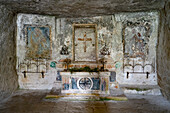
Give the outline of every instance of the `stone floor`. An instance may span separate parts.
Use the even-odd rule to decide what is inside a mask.
[[[50,100],[45,100],[44,98],[48,92],[49,91],[29,91],[21,90],[16,92],[13,96],[4,102],[0,104],[0,113],[170,113],[170,103],[167,101],[161,96],[150,96],[136,95],[132,95],[126,94],[128,101],[73,101],[55,100],[55,99],[48,101]]]

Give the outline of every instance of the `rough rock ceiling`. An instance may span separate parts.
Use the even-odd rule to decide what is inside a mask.
[[[53,15],[59,17],[75,17],[90,16],[105,15],[112,14],[118,12],[128,12],[139,11],[158,10],[163,8],[164,6],[164,0],[0,0],[0,4],[4,5],[9,8],[12,8],[12,10],[18,13],[33,13],[38,14]]]

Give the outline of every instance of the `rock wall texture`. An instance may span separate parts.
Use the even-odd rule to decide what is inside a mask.
[[[157,62],[158,78],[158,84],[160,85],[162,93],[166,98],[170,100],[170,81],[169,83],[170,79],[170,1],[167,1],[163,10],[160,11],[160,27],[158,43],[157,54]]]
[[[16,15],[10,11],[5,8],[4,6],[0,6],[0,101],[5,98],[9,96],[12,92],[16,90],[18,86],[16,68],[16,52],[15,37],[16,19]]]
[[[5,0],[0,0],[0,4],[6,5],[7,7],[11,7],[13,11],[30,14],[34,13],[35,14],[47,15],[51,15],[59,17],[64,17],[62,18],[69,17],[83,17],[92,16],[107,15],[111,15],[115,13],[116,12],[127,12],[146,11],[158,9],[162,9],[164,5],[164,0],[77,0],[51,0]]]

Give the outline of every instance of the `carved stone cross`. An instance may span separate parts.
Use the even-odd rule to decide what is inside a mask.
[[[84,41],[84,52],[86,52],[86,48],[87,44],[86,46],[86,41],[92,41],[92,39],[91,38],[87,38],[86,36],[86,32],[85,31],[84,38],[78,38],[79,41]]]

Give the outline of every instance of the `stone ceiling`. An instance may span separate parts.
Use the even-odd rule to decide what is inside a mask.
[[[36,14],[53,15],[59,17],[77,17],[92,16],[107,15],[119,12],[129,12],[140,11],[157,10],[162,9],[164,6],[165,1],[163,0],[0,0],[0,4],[4,5],[9,8],[12,8],[12,10],[18,13],[29,13]]]

